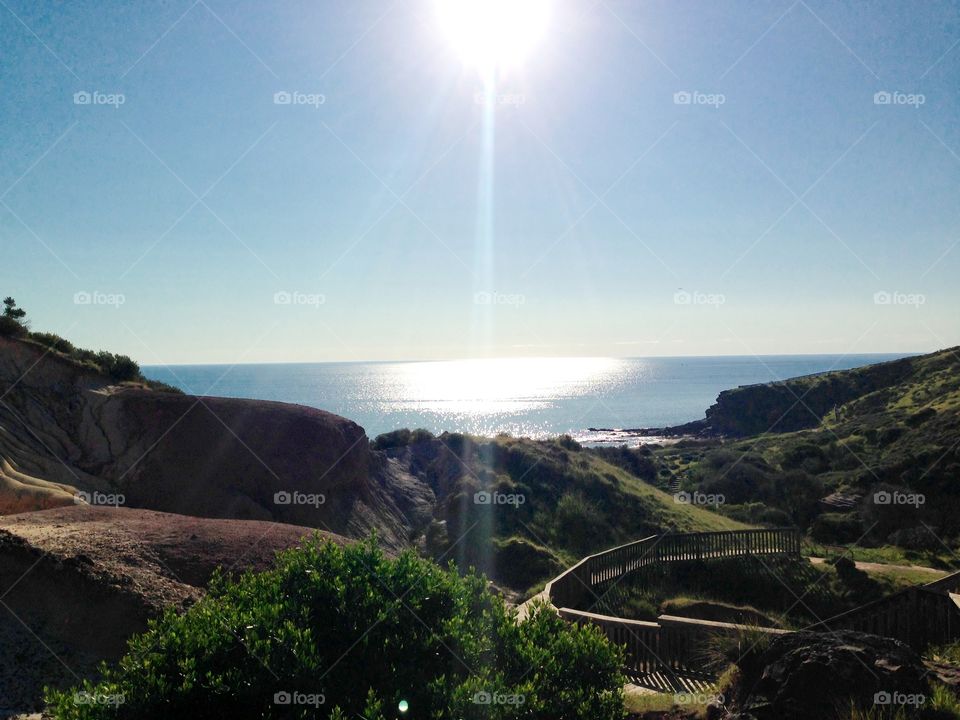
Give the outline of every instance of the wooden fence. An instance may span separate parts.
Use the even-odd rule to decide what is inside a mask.
[[[924,585],[913,586],[808,627],[812,630],[835,631],[839,629],[850,629],[898,639],[919,652],[930,646],[948,643],[960,639],[960,596],[953,592],[960,584],[960,571]]]
[[[554,607],[575,609],[583,606],[584,601],[596,595],[595,588],[611,581],[616,581],[639,570],[662,563],[745,557],[751,555],[800,557],[800,534],[795,528],[777,528],[703,533],[669,534],[649,537],[601,552],[587,557],[547,584],[547,594]]]
[[[800,533],[794,528],[768,529],[652,536],[587,557],[547,584],[545,594],[560,616],[573,622],[593,624],[601,629],[610,640],[624,647],[628,671],[642,674],[663,671],[703,670],[704,646],[710,638],[720,634],[766,633],[776,635],[790,631],[661,615],[655,622],[632,620],[584,611],[578,608],[592,607],[611,585],[643,569],[670,563],[744,557],[758,555],[800,558]],[[960,639],[960,593],[960,571],[934,582],[912,587],[811,626],[807,629],[825,631],[850,629],[898,639],[920,651],[928,646]]]
[[[581,624],[591,624],[599,627],[610,641],[622,646],[625,653],[626,670],[632,674],[646,674],[665,671],[680,674],[694,671],[700,674],[709,674],[707,644],[710,639],[720,635],[749,638],[758,633],[773,635],[785,634],[791,631],[772,628],[760,628],[746,625],[662,615],[654,621],[639,621],[562,608],[557,611],[564,619]]]
[[[587,557],[547,584],[546,595],[561,617],[577,623],[588,623],[598,626],[611,641],[624,646],[628,671],[646,673],[661,670],[684,670],[693,665],[702,670],[703,645],[707,639],[718,634],[733,634],[744,632],[747,626],[660,615],[656,622],[637,621],[578,610],[601,595],[604,587],[643,569],[668,563],[744,557],[757,555],[800,558],[800,534],[794,527],[707,533],[670,534],[645,538]],[[764,629],[760,631],[778,634],[783,630]]]

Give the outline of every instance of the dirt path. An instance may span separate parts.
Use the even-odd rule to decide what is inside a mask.
[[[939,569],[916,565],[902,565],[882,563],[856,561],[855,565],[857,569],[869,572],[881,572],[888,570],[919,571],[931,574],[931,580],[946,576],[950,572]],[[808,557],[811,563],[817,565],[821,565],[828,562],[827,558],[819,557]]]

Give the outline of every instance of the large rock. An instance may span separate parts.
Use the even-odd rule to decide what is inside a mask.
[[[796,632],[778,637],[769,648],[751,661],[742,664],[740,680],[732,691],[729,706],[735,712],[727,718],[766,720],[809,720],[842,716],[843,709],[849,713],[851,702],[862,708],[873,708],[875,704],[903,705],[909,715],[921,706],[910,704],[930,696],[925,669],[919,656],[904,644],[892,639],[851,631],[842,631],[835,633]]]
[[[375,531],[386,546],[395,549],[410,545],[410,537],[430,521],[434,492],[381,453],[372,452],[363,429],[349,420],[314,408],[282,403],[184,395],[113,383],[108,377],[29,342],[0,338],[0,515],[72,504],[78,491],[92,498],[121,495],[128,506],[206,517],[270,520],[306,525],[358,538]]]

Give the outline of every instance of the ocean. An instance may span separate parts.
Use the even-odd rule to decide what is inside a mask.
[[[901,355],[810,355],[754,357],[560,358],[491,359],[419,362],[376,362],[147,366],[141,368],[147,377],[174,385],[188,393],[282,401],[317,407],[347,417],[364,427],[370,437],[398,428],[425,428],[436,433],[446,430],[489,435],[504,432],[519,436],[544,437],[567,433],[588,444],[637,443],[638,439],[618,432],[622,429],[675,425],[702,418],[721,390],[837,369],[846,369],[903,356]]]

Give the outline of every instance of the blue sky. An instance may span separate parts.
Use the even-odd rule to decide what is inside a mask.
[[[270,3],[175,0],[165,3],[4,1],[0,11],[0,244],[0,293],[15,295],[38,329],[56,331],[82,345],[128,353],[143,362],[246,362],[540,355],[690,355],[925,351],[960,343],[960,122],[960,5],[956,2],[555,2],[545,34],[523,66],[500,74],[492,112],[476,100],[484,85],[437,26],[432,0]],[[299,93],[300,104],[273,101],[282,92]]]

